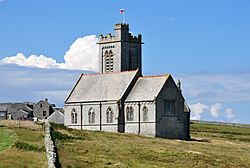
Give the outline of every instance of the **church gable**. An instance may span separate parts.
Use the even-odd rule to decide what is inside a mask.
[[[79,80],[66,100],[65,103],[81,102],[100,101],[120,100],[121,99],[133,80],[138,77],[138,70],[134,71],[129,71],[117,73],[92,74],[84,75],[82,74]]]
[[[156,102],[156,136],[170,138],[185,139],[189,139],[189,115],[190,115],[189,111],[185,112],[185,108],[184,101],[185,101],[181,92],[180,88],[178,88],[172,77],[169,77],[169,78],[165,84],[157,97]]]

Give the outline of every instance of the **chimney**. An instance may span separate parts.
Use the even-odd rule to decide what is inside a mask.
[[[48,98],[45,98],[45,101],[48,102]]]

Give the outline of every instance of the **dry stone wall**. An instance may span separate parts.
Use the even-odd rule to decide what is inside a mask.
[[[48,168],[56,168],[56,155],[55,146],[53,141],[51,137],[51,126],[48,120],[46,119],[44,123],[45,125],[45,144],[47,157],[48,163]]]

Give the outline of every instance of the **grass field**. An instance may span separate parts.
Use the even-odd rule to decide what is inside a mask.
[[[52,136],[55,140],[60,162],[63,167],[67,168],[88,167],[88,168],[95,167],[99,168],[110,167],[133,167],[137,168],[158,167],[218,167],[250,167],[250,128],[243,128],[232,126],[201,123],[191,123],[191,129],[192,141],[171,140],[158,138],[153,138],[128,134],[86,131],[68,129],[62,126],[52,124],[54,130]],[[23,167],[38,167],[40,168],[47,167],[47,163],[44,145],[44,133],[42,127],[31,122],[5,121],[0,121],[0,167],[12,167],[16,168]]]
[[[44,133],[41,126],[31,123],[33,122],[28,122],[8,121],[0,121],[0,167],[21,168],[26,168],[32,167],[43,168],[47,167],[47,161],[45,152],[44,141]]]
[[[3,129],[1,126],[0,128],[0,152],[1,152],[11,146],[11,145],[14,141],[14,137],[13,132],[12,132],[9,130]]]
[[[250,129],[228,126],[193,123],[191,127],[193,141],[188,141],[172,140],[157,138],[152,138],[128,134],[110,133],[72,130],[57,126],[54,126],[54,136],[58,150],[60,160],[62,167],[135,167],[206,167],[250,167]]]

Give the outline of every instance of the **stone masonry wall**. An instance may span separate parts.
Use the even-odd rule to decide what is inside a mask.
[[[48,120],[45,120],[45,144],[47,157],[48,163],[48,168],[56,168],[56,153],[54,143],[51,137],[51,128],[50,124]]]

